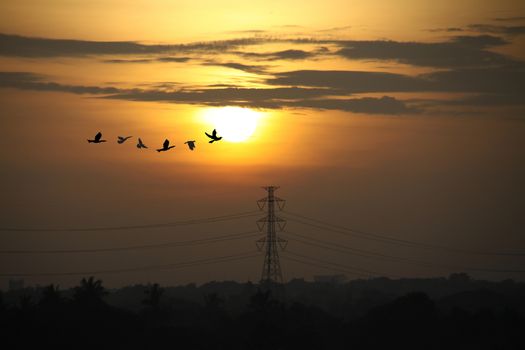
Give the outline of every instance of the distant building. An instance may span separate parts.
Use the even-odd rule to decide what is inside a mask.
[[[24,288],[24,279],[10,279],[9,282],[9,291],[14,291],[19,290]]]
[[[346,275],[342,274],[337,274],[335,275],[320,275],[314,276],[314,281],[320,283],[324,283],[339,284],[344,283],[347,279]]]

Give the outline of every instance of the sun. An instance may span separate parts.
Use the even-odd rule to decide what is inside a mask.
[[[210,122],[217,131],[218,136],[222,136],[224,140],[232,142],[243,142],[250,138],[257,128],[257,123],[261,113],[248,108],[234,107],[221,107],[219,108],[212,108],[208,109],[204,112],[204,116],[207,122]]]

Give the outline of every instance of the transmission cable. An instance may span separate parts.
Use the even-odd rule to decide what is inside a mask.
[[[325,226],[322,226],[294,218],[286,217],[286,219],[319,229],[330,231],[344,235],[355,236],[365,239],[387,243],[413,247],[421,247],[427,249],[436,249],[440,250],[473,255],[505,256],[525,256],[525,253],[513,253],[491,252],[486,252],[456,248],[419,242],[400,239],[392,237],[346,227],[332,224],[330,223],[291,212],[285,210],[285,213],[305,219]]]
[[[0,231],[7,232],[73,232],[96,231],[111,231],[124,230],[147,229],[161,228],[188,225],[201,224],[240,219],[260,215],[258,210],[234,214],[196,219],[185,220],[166,223],[151,224],[137,225],[119,226],[89,227],[88,228],[82,227],[60,228],[30,228],[8,227],[0,227]]]
[[[258,236],[261,235],[257,230],[247,231],[247,232],[231,234],[213,237],[182,241],[178,241],[155,244],[129,246],[105,248],[79,249],[65,249],[43,250],[0,250],[0,254],[58,254],[81,253],[115,252],[120,251],[131,251],[149,249],[165,248],[209,244],[226,241],[241,239]]]
[[[174,269],[197,266],[249,259],[260,255],[259,253],[247,252],[247,253],[217,257],[170,264],[144,266],[142,267],[106,270],[84,271],[80,272],[58,272],[36,273],[0,273],[0,277],[33,277],[56,276],[96,275],[107,274],[116,274],[132,272],[155,270]]]

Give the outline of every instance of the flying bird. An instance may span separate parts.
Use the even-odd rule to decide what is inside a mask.
[[[212,133],[212,135],[211,135],[206,132],[205,131],[206,136],[207,136],[212,140],[210,141],[209,142],[209,143],[213,143],[214,141],[218,141],[222,139],[222,137],[217,137],[217,132],[215,128]]]
[[[99,132],[94,136],[96,137],[92,140],[87,139],[89,140],[87,140],[89,144],[90,143],[99,143],[106,142],[106,140],[101,140],[102,134],[103,133]]]
[[[189,149],[193,151],[196,146],[195,147],[195,142],[197,141],[193,140],[191,141],[186,141],[185,144],[187,144],[189,148]]]
[[[121,137],[123,136],[118,136],[118,138],[117,142],[120,144],[124,143],[127,140],[133,136]]]
[[[163,148],[157,149],[158,152],[164,151],[168,151],[170,149],[176,147],[174,146],[169,146],[169,141],[170,140],[166,139],[163,144]]]
[[[142,141],[139,137],[138,139],[138,143],[137,143],[136,147],[140,149],[143,148],[148,148]]]

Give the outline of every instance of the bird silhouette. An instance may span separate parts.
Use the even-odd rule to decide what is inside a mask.
[[[212,142],[218,141],[222,139],[222,137],[217,137],[217,132],[215,128],[212,133],[212,135],[211,135],[206,132],[205,131],[206,136],[207,136],[212,140],[210,141],[208,142],[210,143],[214,143]]]
[[[137,148],[147,148],[149,147],[145,145],[140,138],[139,136],[139,143],[137,143]]]
[[[117,142],[120,144],[124,143],[127,140],[133,136],[121,137],[123,136],[118,136],[118,138]]]
[[[195,142],[197,141],[193,140],[191,141],[186,141],[185,144],[187,144],[189,148],[189,149],[193,151],[196,146],[195,147]]]
[[[166,139],[163,144],[163,148],[157,149],[158,152],[164,151],[168,151],[170,149],[176,147],[174,146],[169,146],[169,141],[170,140]]]
[[[99,132],[94,136],[96,137],[92,140],[87,139],[89,140],[87,140],[89,144],[90,143],[99,143],[106,142],[106,140],[101,140],[102,134],[103,133]]]

